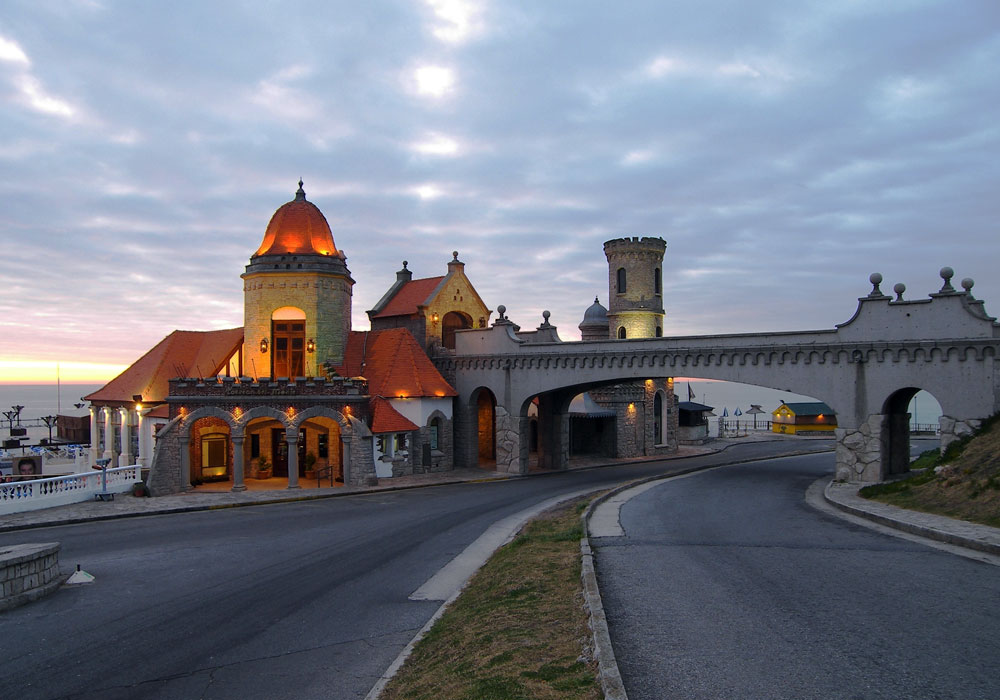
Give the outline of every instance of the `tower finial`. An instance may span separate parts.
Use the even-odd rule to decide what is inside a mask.
[[[305,200],[305,193],[303,187],[303,181],[300,176],[298,183],[298,189],[295,194],[296,196],[296,200]]]

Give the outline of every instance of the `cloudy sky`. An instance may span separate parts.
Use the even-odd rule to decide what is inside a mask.
[[[243,325],[240,275],[275,209],[292,198],[298,178],[329,221],[354,277],[354,328],[367,328],[367,316],[405,258],[417,277],[441,275],[454,249],[488,305],[505,304],[512,320],[532,329],[547,308],[564,339],[576,339],[583,312],[596,296],[608,303],[603,241],[627,235],[662,236],[667,242],[664,279],[667,335],[829,328],[850,318],[872,271],[907,285],[906,299],[937,291],[943,264],[976,281],[974,292],[994,315],[1000,308],[997,224],[1000,163],[1000,4],[993,0],[650,1],[643,2],[407,0],[360,2],[115,2],[111,0],[5,0],[0,19],[0,381],[53,378],[58,361],[64,378],[108,378],[174,329],[213,329]]]

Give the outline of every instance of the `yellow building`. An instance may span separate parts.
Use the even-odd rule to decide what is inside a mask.
[[[781,404],[772,414],[772,431],[777,433],[794,434],[800,434],[820,432],[832,432],[837,426],[836,414],[828,405],[822,402],[796,402]]]

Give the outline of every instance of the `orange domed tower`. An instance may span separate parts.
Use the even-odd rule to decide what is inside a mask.
[[[324,361],[341,364],[345,344],[351,327],[352,289],[354,282],[346,265],[346,256],[336,248],[329,224],[319,208],[307,200],[301,179],[294,199],[278,208],[269,222],[262,242],[242,274],[245,298],[244,321],[244,370],[255,376],[288,377],[321,375]]]

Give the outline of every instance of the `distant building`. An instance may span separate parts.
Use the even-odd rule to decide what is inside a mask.
[[[796,434],[821,433],[833,432],[837,426],[837,420],[834,412],[825,402],[794,402],[781,404],[772,414],[772,431],[777,433]]]
[[[677,438],[679,444],[702,444],[709,439],[708,415],[712,414],[713,407],[691,401],[678,402],[678,426]]]

